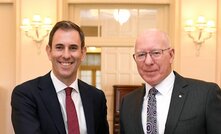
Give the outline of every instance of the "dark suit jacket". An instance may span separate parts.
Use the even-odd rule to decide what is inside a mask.
[[[12,112],[12,121],[15,132],[15,134],[66,134],[65,128],[60,106],[55,89],[50,76],[49,73],[44,76],[29,81],[15,87],[13,91],[11,100]],[[107,119],[107,113],[106,100],[105,96],[103,92],[87,84],[80,80],[78,80],[78,84],[84,110],[85,114],[87,129],[88,134],[109,134],[109,129]]]
[[[164,134],[221,134],[221,93],[220,89],[217,84],[186,78],[184,78],[175,72],[175,82],[174,86],[170,105],[167,120],[165,126],[165,130]],[[145,94],[145,87],[140,89],[136,90],[131,93],[123,98],[120,110],[120,118],[121,134],[144,134],[141,119],[141,112],[142,108],[143,98]],[[183,97],[179,97],[180,94]]]

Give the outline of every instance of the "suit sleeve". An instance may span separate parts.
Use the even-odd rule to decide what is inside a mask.
[[[37,110],[36,105],[33,100],[30,92],[26,92],[29,90],[23,90],[22,86],[16,86],[12,93],[11,100],[11,104],[12,110],[11,117],[13,126],[15,133],[16,134],[42,134],[41,130],[40,129],[40,124],[37,115]]]
[[[123,101],[124,103],[124,98],[122,98],[122,100],[120,110],[120,134],[125,134],[124,129],[124,125],[122,119],[123,121],[122,117],[123,119],[123,112],[124,114],[123,109],[123,103],[124,105]]]
[[[209,90],[208,95],[206,112],[207,128],[207,134],[221,134],[221,91],[219,87],[217,86],[219,85],[214,85],[213,89],[216,89],[214,90]]]
[[[99,134],[109,134],[109,127],[107,119],[107,110],[106,99],[104,94],[102,91],[102,96],[101,94],[102,98],[101,112],[102,110],[101,114],[102,112],[101,117],[102,115],[100,124],[101,125]]]

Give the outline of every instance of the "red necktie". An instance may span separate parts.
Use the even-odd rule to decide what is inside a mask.
[[[76,110],[75,105],[71,97],[71,93],[73,88],[69,87],[68,86],[65,90],[66,94],[66,111],[67,115],[68,129],[68,134],[80,134],[78,120]]]

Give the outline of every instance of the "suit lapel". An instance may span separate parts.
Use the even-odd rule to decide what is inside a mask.
[[[44,76],[40,79],[39,86],[40,90],[40,95],[42,98],[43,102],[45,106],[48,111],[48,112],[56,126],[58,130],[61,134],[65,134],[66,133],[63,119],[60,106],[55,89],[53,85],[52,81],[50,77],[50,76],[49,72],[48,74]]]
[[[183,106],[187,96],[188,90],[184,89],[187,85],[187,84],[182,76],[178,75],[175,71],[175,82],[172,95],[171,98],[170,108],[169,108],[167,120],[165,128],[165,133],[163,134],[171,134],[173,133],[179,119],[180,115],[182,111]]]
[[[94,116],[93,102],[89,91],[93,89],[87,89],[89,88],[86,84],[79,80],[78,81],[79,91],[81,96],[82,104],[84,109],[84,113],[87,127],[87,130],[88,134],[94,134],[95,130],[93,129],[95,128],[94,125],[94,118],[93,114]]]

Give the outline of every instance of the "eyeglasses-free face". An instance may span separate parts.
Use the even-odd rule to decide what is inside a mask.
[[[53,72],[58,79],[67,85],[70,85],[75,80],[77,76],[77,72],[80,65],[86,55],[86,47],[83,47],[82,49],[80,36],[77,30],[68,30],[58,29],[54,34],[51,47],[48,44],[47,48],[46,48],[49,59],[50,60],[52,64],[52,68]]]
[[[163,54],[164,51],[169,50],[171,49],[169,48],[165,48],[167,49],[155,49],[148,52],[143,52],[145,51],[138,52],[134,54],[133,55],[133,59],[134,57],[135,61],[141,62],[145,61],[145,60],[147,56],[148,53],[152,59],[156,59],[160,58]]]

